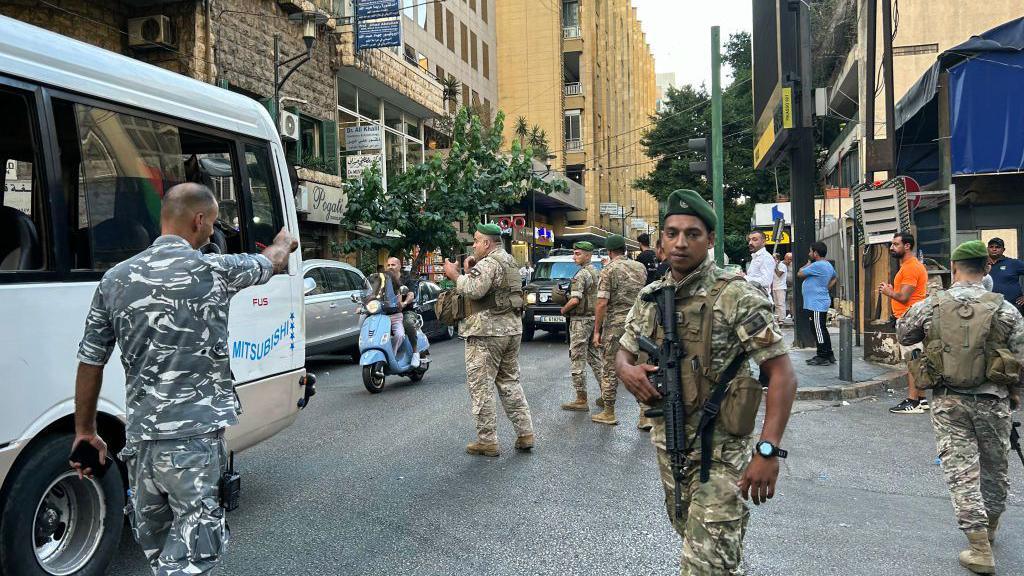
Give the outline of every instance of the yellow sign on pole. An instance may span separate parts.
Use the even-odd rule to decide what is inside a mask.
[[[782,125],[784,129],[790,129],[794,128],[793,109],[793,91],[792,87],[783,87],[782,92]]]
[[[773,123],[768,123],[764,130],[759,137],[754,150],[754,165],[755,167],[760,165],[761,161],[768,152],[775,140],[775,132]]]
[[[776,244],[774,237],[774,230],[763,230],[766,241],[765,243],[771,245]],[[788,231],[783,231],[780,236],[780,240],[779,244],[791,244],[791,239],[790,235]]]

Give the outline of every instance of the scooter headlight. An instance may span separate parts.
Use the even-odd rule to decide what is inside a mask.
[[[381,304],[379,300],[372,300],[366,304],[366,310],[368,314],[378,314],[381,310]]]

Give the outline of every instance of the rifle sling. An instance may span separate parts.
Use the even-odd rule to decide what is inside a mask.
[[[709,475],[711,463],[712,442],[714,426],[718,416],[722,402],[729,388],[729,384],[736,376],[740,368],[747,360],[747,354],[740,352],[722,373],[711,395],[705,403],[703,407],[701,418],[697,431],[697,435],[700,439],[701,454],[700,459],[700,483],[706,483],[709,479]]]

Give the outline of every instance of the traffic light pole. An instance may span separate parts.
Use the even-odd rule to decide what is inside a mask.
[[[712,26],[711,31],[712,55],[712,129],[711,172],[713,199],[713,204],[717,217],[715,232],[715,259],[718,266],[724,266],[724,206],[723,181],[722,106],[721,79],[720,30],[719,26]]]

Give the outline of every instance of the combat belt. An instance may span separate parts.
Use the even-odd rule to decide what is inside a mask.
[[[658,368],[650,379],[664,399],[660,407],[648,409],[645,414],[649,417],[665,417],[665,442],[675,486],[675,517],[681,519],[681,488],[687,461],[695,440],[699,437],[701,452],[699,478],[701,483],[706,483],[710,478],[713,432],[721,416],[724,431],[737,436],[746,436],[752,432],[761,397],[761,388],[758,381],[749,377],[736,379],[740,369],[746,364],[747,356],[743,351],[736,355],[719,375],[702,406],[700,419],[694,439],[686,436],[686,410],[683,395],[683,371],[681,363],[687,354],[678,336],[676,320],[675,285],[668,285],[656,291],[641,294],[644,301],[657,303],[663,337],[660,347],[644,335],[638,339],[640,348]],[[696,337],[705,341],[704,360],[710,365],[710,341],[714,306],[727,285],[741,277],[733,276],[718,280],[707,296],[695,303],[702,311],[702,330]],[[702,370],[699,365],[701,356],[695,354],[691,359],[690,378],[711,380],[710,367]],[[726,395],[732,390],[733,394],[726,403]]]

